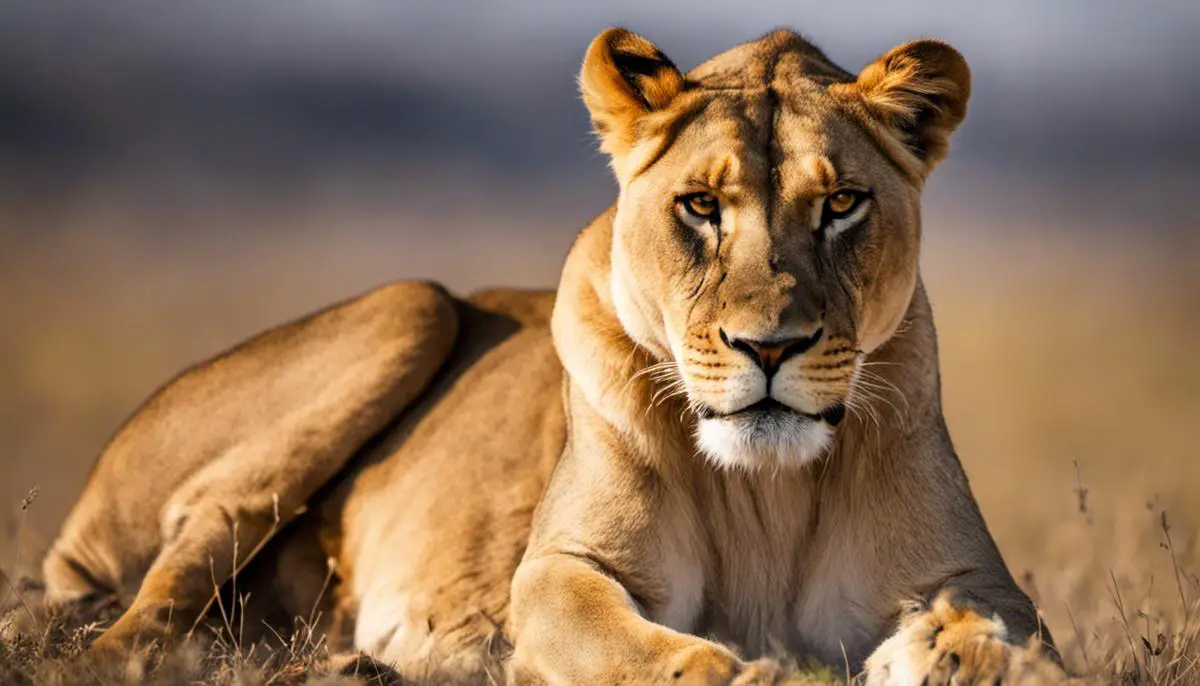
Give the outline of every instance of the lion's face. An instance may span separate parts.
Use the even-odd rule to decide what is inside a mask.
[[[612,291],[619,319],[629,335],[663,362],[655,370],[665,383],[663,394],[683,393],[698,419],[698,446],[717,464],[747,466],[793,466],[808,463],[824,454],[843,415],[870,386],[861,373],[864,358],[894,335],[906,311],[917,281],[920,183],[944,150],[949,129],[938,117],[961,120],[967,87],[962,59],[944,44],[925,42],[903,45],[870,67],[855,82],[794,34],[777,33],[714,58],[683,79],[657,50],[632,34],[621,32],[597,38],[620,80],[644,107],[625,132],[613,118],[612,97],[599,103],[585,62],[583,91],[614,162],[621,188],[614,228]],[[958,81],[922,68],[933,58],[961,67]],[[904,118],[885,108],[898,106],[934,109]],[[959,103],[944,93],[953,84]]]

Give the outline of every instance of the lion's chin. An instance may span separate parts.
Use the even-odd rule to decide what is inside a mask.
[[[700,419],[697,430],[697,445],[710,462],[723,468],[756,469],[792,469],[804,467],[818,460],[826,454],[834,436],[834,429],[825,421],[791,412],[766,411],[744,413]]]

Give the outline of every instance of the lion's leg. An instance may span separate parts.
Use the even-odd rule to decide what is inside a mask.
[[[653,623],[642,616],[622,584],[583,559],[574,555],[558,554],[522,562],[512,584],[513,624],[515,631],[515,651],[509,666],[511,683],[660,683],[708,685],[725,684],[772,684],[780,677],[778,665],[767,661],[744,663],[731,651],[715,643]]]
[[[137,590],[128,611],[97,642],[98,647],[126,646],[190,628],[219,587],[273,534],[295,516],[313,493],[335,474],[359,448],[422,392],[453,348],[457,327],[454,301],[438,287],[411,283],[389,286],[309,318],[262,335],[227,354],[187,372],[159,392],[126,425],[102,455],[79,503],[66,523],[45,565],[51,598],[66,599],[86,593],[89,586],[108,591]]]
[[[688,633],[701,617],[703,581],[681,583],[678,570],[701,570],[703,563],[692,542],[701,539],[676,492],[667,485],[668,474],[650,466],[641,444],[598,412],[573,377],[568,377],[565,399],[570,437],[537,509],[526,552],[512,579],[507,630],[514,647],[508,670],[512,683],[629,684],[658,683],[713,686],[773,684],[779,675],[779,664],[766,660],[747,663],[721,645]],[[673,604],[673,628],[653,621]]]

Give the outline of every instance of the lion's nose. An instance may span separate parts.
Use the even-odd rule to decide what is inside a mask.
[[[728,335],[723,329],[719,331],[721,339],[727,346],[748,356],[761,368],[768,378],[774,375],[781,365],[792,357],[803,353],[812,347],[821,337],[823,330],[819,328],[811,335],[766,341]]]

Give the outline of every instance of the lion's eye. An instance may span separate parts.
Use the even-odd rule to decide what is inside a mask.
[[[709,193],[695,193],[679,197],[676,202],[676,211],[683,222],[691,226],[696,226],[710,223],[714,224],[719,223],[720,215],[720,204],[716,197]]]
[[[822,205],[818,230],[824,235],[831,236],[859,224],[865,215],[868,208],[867,201],[872,198],[872,192],[850,188],[841,188],[826,196]]]
[[[856,209],[863,198],[864,194],[857,191],[843,189],[830,194],[825,201],[825,207],[828,218],[833,219],[845,217],[852,213]]]

